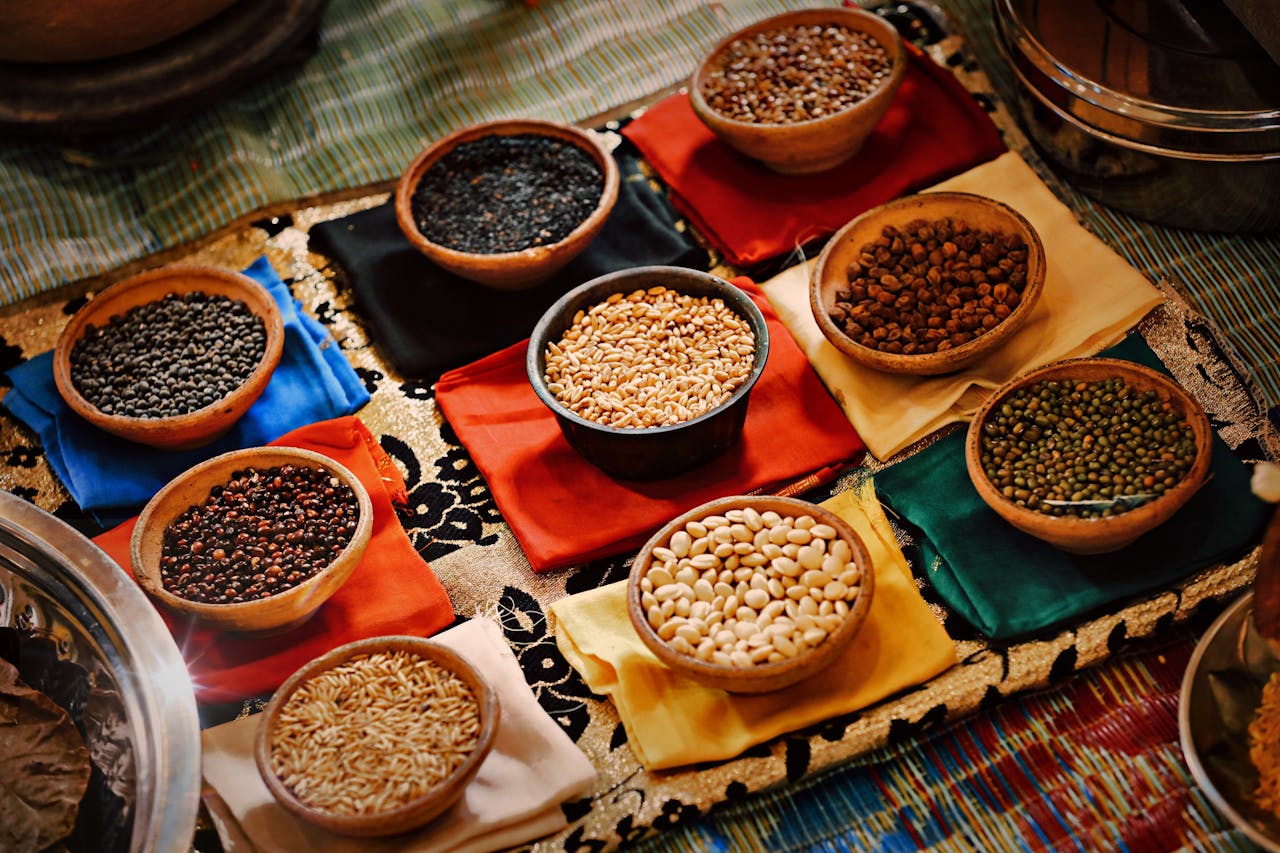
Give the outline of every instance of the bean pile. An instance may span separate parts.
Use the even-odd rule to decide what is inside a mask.
[[[169,294],[159,300],[129,309],[101,326],[88,325],[70,352],[70,378],[76,390],[103,414],[142,418],[160,418],[186,414],[216,403],[244,383],[260,363],[266,347],[266,327],[244,302],[220,295],[195,292],[184,294]]]
[[[861,574],[848,543],[838,537],[836,529],[807,515],[796,517],[744,508],[692,521],[671,536],[665,546],[654,548],[649,566],[639,582],[642,606],[659,638],[674,651],[718,666],[743,668],[786,660],[818,645],[839,627],[860,593]]]
[[[732,41],[716,58],[714,67],[703,80],[701,92],[709,108],[730,119],[761,124],[789,124],[823,117],[843,111],[866,98],[889,77],[892,59],[874,38],[838,25],[803,25],[770,30]]]
[[[963,346],[993,329],[1020,305],[1027,280],[1027,245],[1016,235],[973,229],[965,221],[947,218],[936,221],[915,220],[900,228],[886,226],[878,239],[862,247],[847,269],[848,286],[836,290],[836,301],[828,315],[847,336],[862,346],[893,354],[927,354]]]
[[[556,399],[581,417],[612,427],[639,428],[680,423],[697,417],[726,402],[751,374],[754,362],[755,340],[750,324],[717,298],[688,296],[660,285],[628,294],[616,293],[585,311],[579,311],[559,342],[549,343],[545,357],[545,382]]]
[[[1098,381],[1042,381],[1016,391],[993,411],[981,433],[981,465],[988,478],[1004,496],[1032,510],[1054,516],[1105,517],[1120,514],[1177,486],[1193,464],[1196,452],[1193,431],[1177,408],[1157,392],[1135,389],[1121,378]]]
[[[238,603],[269,597],[299,585],[330,565],[351,541],[358,522],[359,504],[352,488],[324,469],[287,464],[265,469],[248,468],[234,472],[228,482],[211,490],[208,500],[181,513],[164,531],[161,559],[162,584],[167,591],[187,600],[215,604]]]
[[[490,136],[460,144],[425,171],[411,195],[411,210],[418,229],[429,241],[455,250],[483,254],[505,253],[560,242],[593,213],[604,191],[604,176],[599,166],[587,152],[568,142],[541,134]]]

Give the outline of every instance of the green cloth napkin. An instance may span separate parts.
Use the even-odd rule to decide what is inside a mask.
[[[1108,554],[1084,556],[1065,553],[1010,526],[984,503],[970,482],[965,462],[963,430],[875,476],[875,486],[880,500],[917,532],[924,573],[946,603],[989,638],[1005,639],[1058,626],[1110,603],[1166,587],[1207,566],[1239,555],[1258,541],[1267,518],[1267,506],[1250,492],[1250,471],[1215,434],[1210,480],[1174,518],[1125,548]],[[1129,360],[1163,370],[1158,358],[1136,334],[1101,355]]]

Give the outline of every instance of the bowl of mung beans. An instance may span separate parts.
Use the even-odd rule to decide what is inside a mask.
[[[616,203],[620,178],[615,161],[595,133],[568,125],[533,119],[512,119],[487,122],[463,128],[431,144],[408,166],[397,184],[394,199],[397,222],[411,245],[438,266],[462,278],[499,290],[522,290],[544,282],[581,253],[599,233]]]
[[[281,633],[306,622],[352,575],[369,543],[374,515],[369,495],[359,479],[340,463],[320,453],[299,448],[273,447],[244,448],[206,460],[169,481],[143,508],[131,537],[131,562],[135,578],[145,591],[170,611],[232,632]]]
[[[493,746],[501,713],[496,691],[466,659],[441,644],[408,635],[364,639],[337,648],[301,667],[276,691],[260,720],[253,749],[260,775],[277,802],[294,816],[336,834],[365,837],[395,835],[424,826],[459,800]]]
[[[798,499],[769,496],[729,496],[700,505],[666,523],[638,552],[632,563],[627,589],[628,615],[642,642],[664,665],[704,685],[736,693],[760,693],[783,689],[830,666],[861,629],[871,605],[875,577],[869,554],[859,536],[843,519],[820,506]]]
[[[1062,550],[1083,555],[1119,550],[1170,519],[1208,479],[1213,439],[1207,416],[1196,401],[1170,378],[1145,366],[1117,359],[1091,358],[1063,361],[1020,375],[992,393],[970,422],[966,442],[966,460],[970,477],[981,498],[1009,524]]]
[[[873,13],[851,8],[832,7],[789,12],[757,22],[722,39],[700,63],[689,84],[690,106],[701,121],[721,140],[739,152],[782,174],[804,174],[826,171],[853,157],[863,146],[887,110],[906,72],[907,56],[896,27]]]
[[[810,274],[810,308],[820,331],[834,347],[859,365],[884,372],[933,375],[955,372],[992,354],[1027,322],[1042,290],[1046,267],[1042,243],[1033,226],[1016,210],[996,200],[969,193],[939,192],[903,197],[865,212],[840,229],[824,247]]]
[[[207,445],[228,431],[261,395],[279,361],[284,338],[282,317],[273,298],[259,283],[240,273],[216,268],[175,266],[155,270],[120,281],[99,293],[76,312],[59,335],[54,351],[54,380],[60,395],[74,413],[101,430],[131,441],[163,449],[183,449]]]
[[[724,454],[740,439],[751,391],[764,369],[769,354],[769,332],[763,314],[744,291],[714,275],[680,267],[649,266],[605,274],[570,291],[549,308],[533,329],[526,355],[527,376],[538,398],[552,411],[569,445],[608,475],[622,479],[657,480],[675,476]]]

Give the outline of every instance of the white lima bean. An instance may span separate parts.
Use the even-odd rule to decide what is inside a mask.
[[[661,640],[676,652],[721,666],[747,668],[791,659],[826,640],[849,614],[860,593],[861,571],[847,542],[840,539],[836,529],[807,515],[795,517],[746,508],[690,522],[672,535],[667,543],[654,549],[641,583],[649,621]],[[733,548],[707,550],[697,547],[722,529]],[[799,550],[794,557],[782,554],[779,541]],[[683,582],[691,571],[700,573],[693,584]],[[673,565],[668,556],[679,555]],[[731,560],[734,571],[725,571]]]

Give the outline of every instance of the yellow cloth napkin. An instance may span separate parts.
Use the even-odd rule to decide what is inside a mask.
[[[875,590],[867,620],[844,654],[820,673],[783,691],[754,695],[733,694],[700,685],[662,665],[642,643],[627,618],[624,581],[565,598],[551,606],[558,646],[593,691],[610,696],[626,729],[632,750],[648,770],[730,758],[752,746],[777,736],[864,707],[898,691],[923,682],[955,664],[955,646],[922,599],[869,482],[857,492],[845,492],[822,504],[849,522],[867,544],[876,573]]]
[[[1021,213],[1037,231],[1045,248],[1047,267],[1043,291],[1026,324],[992,355],[958,372],[942,376],[915,376],[885,373],[856,365],[825,339],[812,316],[809,299],[811,261],[790,268],[762,285],[765,294],[874,456],[883,460],[947,424],[969,419],[992,390],[1020,373],[1060,359],[1092,355],[1120,341],[1163,297],[1136,269],[1082,227],[1020,156],[1011,152],[925,190],[970,192],[1003,201]]]
[[[203,732],[203,768],[206,784],[213,789],[204,798],[227,853],[318,851],[329,853],[389,853],[396,850],[417,853],[479,853],[521,845],[567,826],[560,803],[583,794],[595,780],[595,769],[562,729],[540,708],[500,630],[490,621],[478,617],[431,638],[459,653],[480,670],[497,691],[502,712],[494,746],[460,800],[424,829],[390,839],[355,839],[332,835],[293,817],[276,803],[260,777],[252,754],[260,714],[251,716]]]

